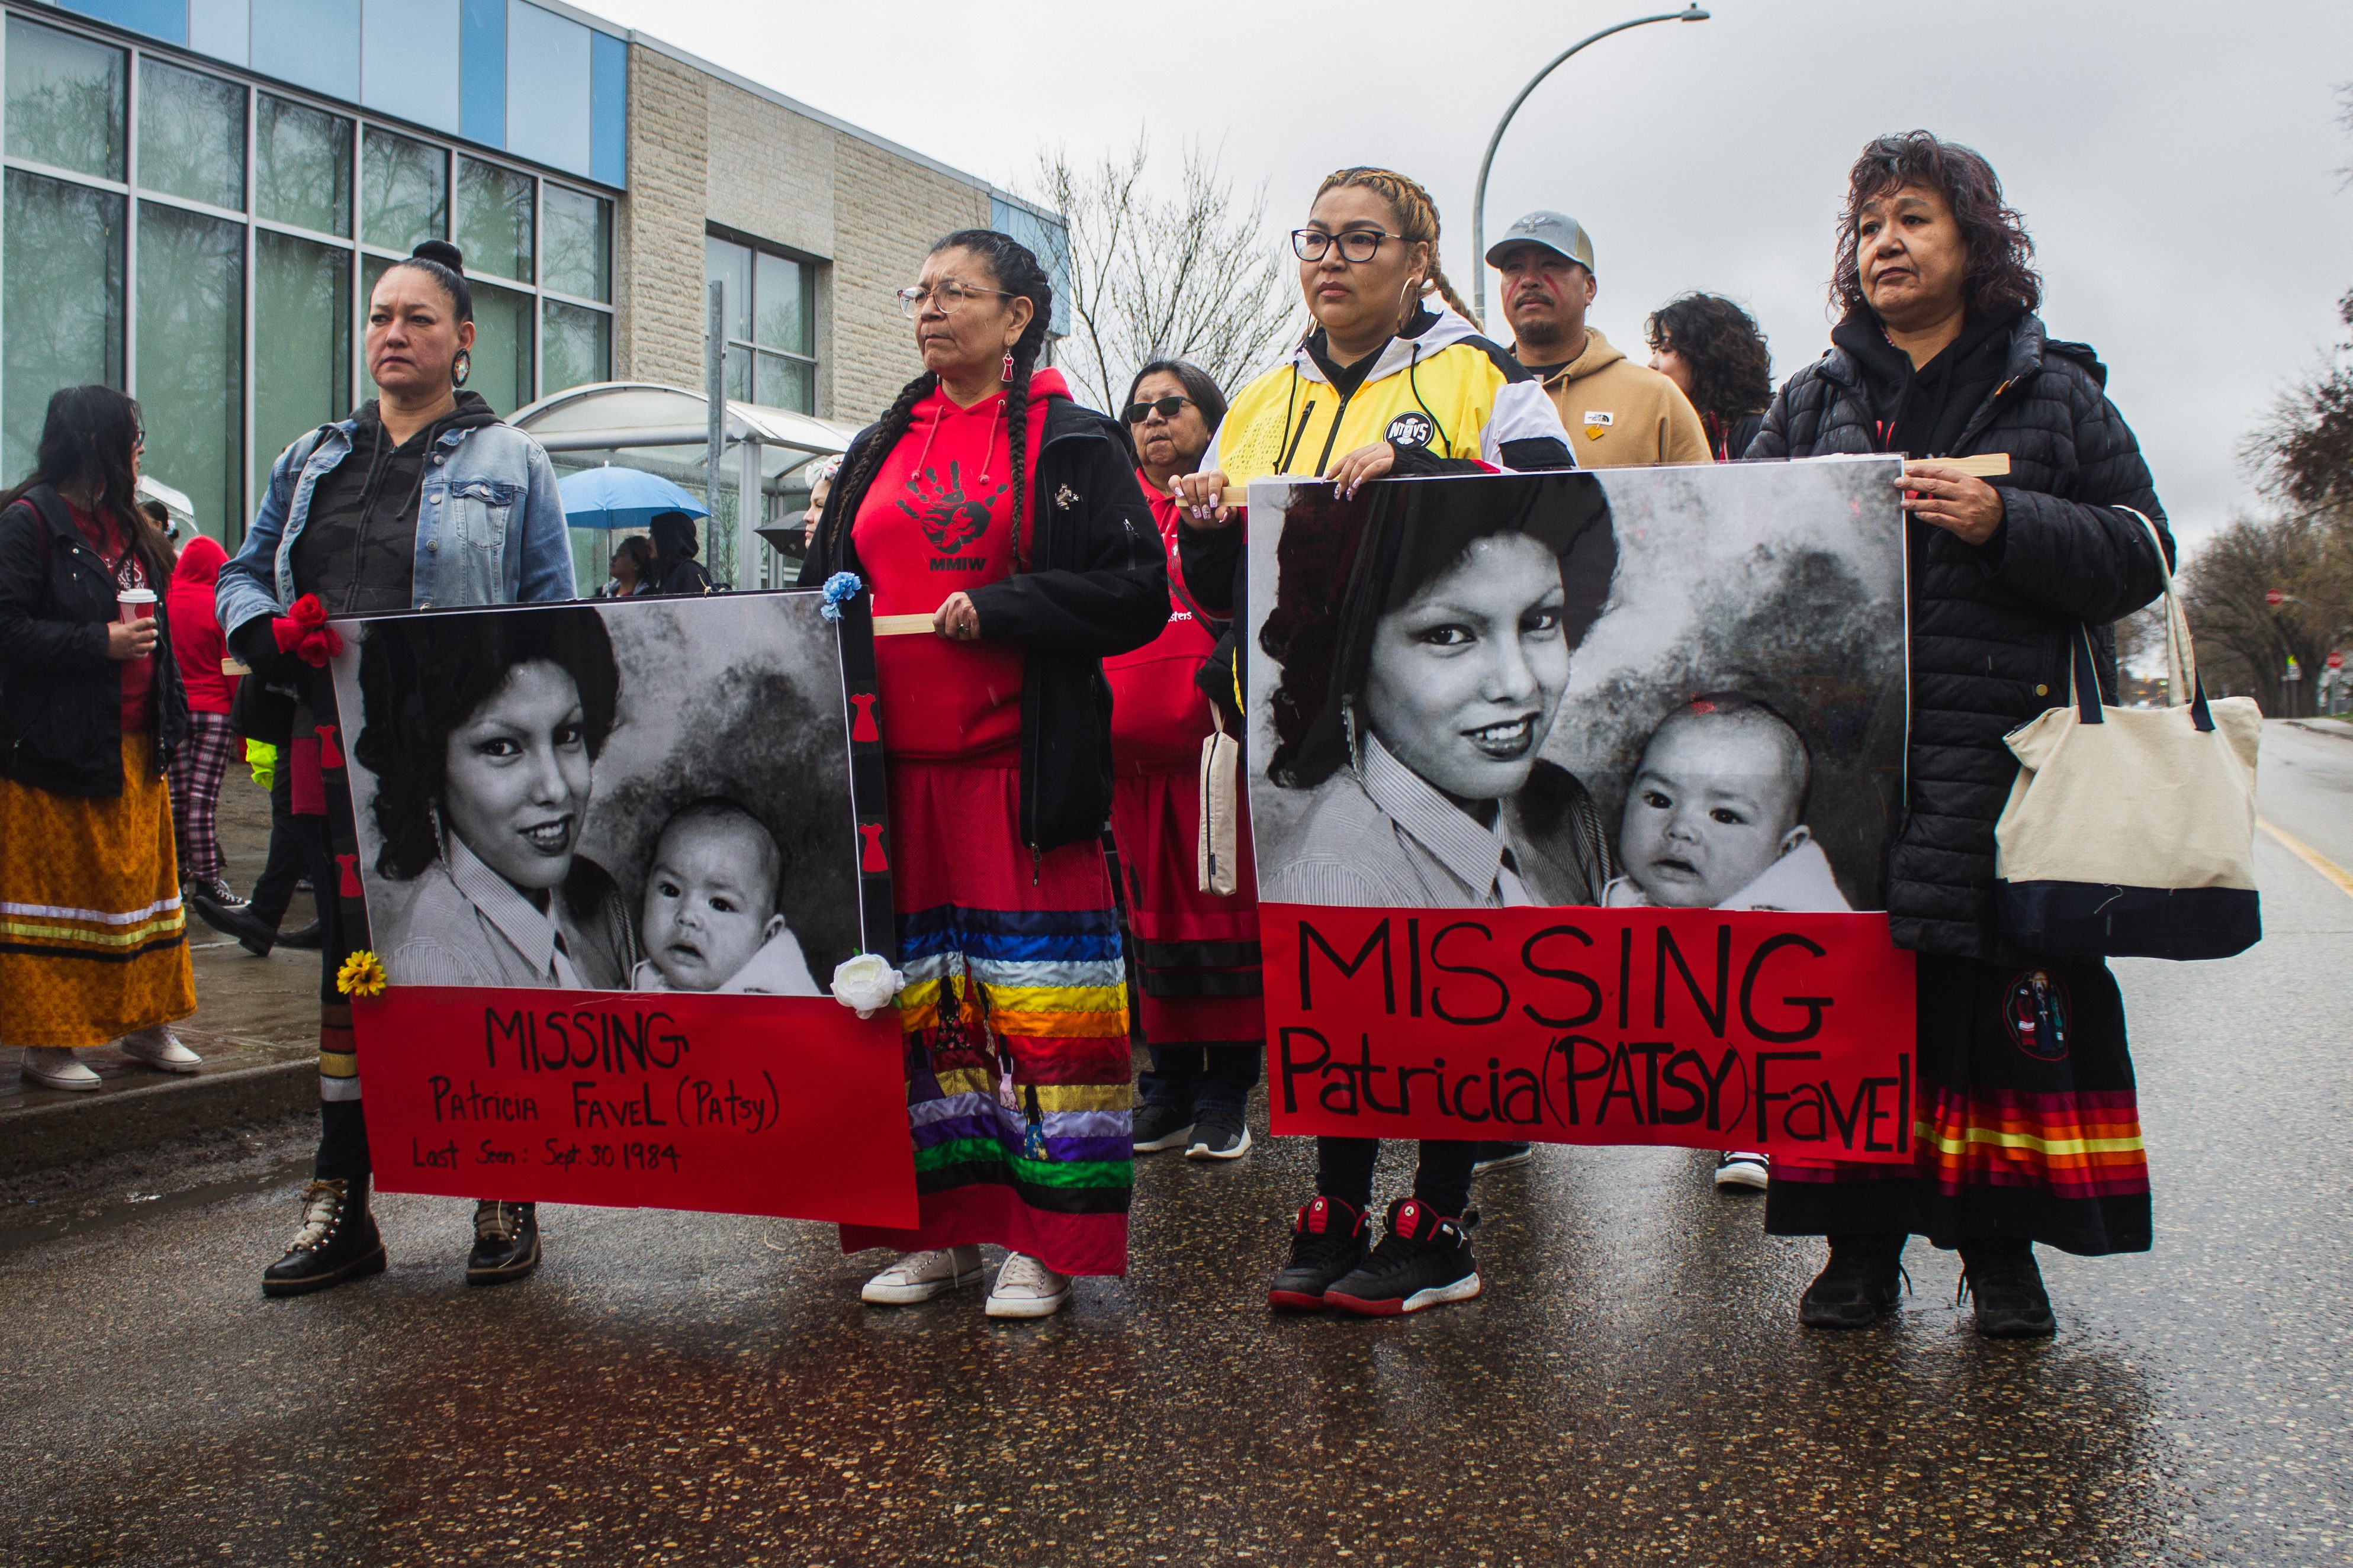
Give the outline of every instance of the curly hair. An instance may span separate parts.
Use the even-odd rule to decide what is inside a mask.
[[[1653,352],[1673,351],[1689,365],[1692,379],[1691,400],[1697,411],[1726,424],[1766,409],[1773,397],[1769,348],[1755,320],[1729,298],[1694,291],[1682,295],[1647,318],[1644,335]]]
[[[1870,309],[1862,287],[1858,225],[1865,204],[1908,185],[1936,190],[1944,197],[1961,230],[1968,256],[1965,284],[1968,310],[1972,318],[2037,310],[2042,283],[2031,262],[2034,248],[2021,213],[2006,205],[1999,178],[1982,154],[1923,130],[1878,137],[1866,146],[1851,170],[1849,189],[1841,216],[1830,299],[1834,311],[1848,315]]]
[[[1316,199],[1335,188],[1356,187],[1370,190],[1388,204],[1397,217],[1398,234],[1409,243],[1428,243],[1430,247],[1430,271],[1421,291],[1435,292],[1456,312],[1482,331],[1480,321],[1447,278],[1439,258],[1440,216],[1434,203],[1422,184],[1395,171],[1377,167],[1356,166],[1334,172],[1317,187]]]
[[[1574,650],[1607,605],[1618,557],[1609,505],[1599,483],[1588,471],[1493,477],[1472,488],[1436,482],[1375,486],[1367,510],[1320,486],[1295,490],[1277,547],[1277,603],[1258,634],[1261,647],[1283,671],[1271,702],[1278,744],[1266,773],[1282,788],[1313,789],[1350,761],[1344,707],[1356,701],[1367,677],[1377,622],[1459,564],[1480,539],[1520,533],[1542,542],[1557,559],[1564,595],[1561,629]]]
[[[602,615],[591,607],[505,608],[486,614],[375,623],[365,629],[359,668],[364,725],[353,747],[353,757],[375,777],[375,819],[382,844],[375,868],[388,879],[406,881],[420,874],[441,856],[437,823],[445,799],[448,738],[506,686],[516,668],[536,662],[552,663],[574,679],[581,700],[586,746],[593,761],[617,721],[618,669]]]

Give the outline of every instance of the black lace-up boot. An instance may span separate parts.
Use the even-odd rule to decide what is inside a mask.
[[[262,1285],[265,1297],[290,1297],[326,1289],[347,1281],[384,1271],[387,1256],[368,1205],[369,1180],[362,1176],[349,1179],[314,1179],[305,1190],[302,1222],[285,1256],[265,1270]]]
[[[1974,1327],[1980,1336],[1998,1339],[2046,1337],[2055,1332],[2055,1318],[2029,1241],[2006,1238],[1962,1243],[1959,1249],[1964,1269],[1958,1292],[1973,1300]]]
[[[1827,1237],[1831,1253],[1827,1266],[1807,1289],[1800,1300],[1800,1321],[1807,1326],[1835,1329],[1864,1328],[1898,1309],[1903,1287],[1908,1280],[1899,1260],[1908,1237],[1901,1233],[1841,1235]]]
[[[468,1260],[466,1279],[469,1285],[492,1285],[522,1279],[536,1269],[542,1258],[534,1204],[479,1200],[474,1221],[476,1239]]]

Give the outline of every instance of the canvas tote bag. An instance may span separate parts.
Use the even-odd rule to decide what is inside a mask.
[[[2040,714],[2005,737],[2021,767],[1997,826],[1998,920],[2003,933],[2031,951],[2052,956],[2146,956],[2184,960],[2227,957],[2251,947],[2262,935],[2253,862],[2260,710],[2251,698],[2208,700],[2198,677],[2189,627],[2167,572],[2164,595],[2169,706],[2147,710],[2102,705],[2088,628],[2079,626],[2072,640],[2071,702]],[[2145,516],[2131,510],[2157,545],[2157,531]]]

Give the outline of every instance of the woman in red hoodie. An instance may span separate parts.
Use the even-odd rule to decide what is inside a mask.
[[[183,548],[168,590],[173,653],[187,694],[190,721],[187,739],[174,754],[167,771],[183,896],[198,892],[223,908],[236,909],[243,905],[227,883],[216,828],[217,804],[226,771],[239,749],[229,718],[236,682],[222,668],[228,651],[215,613],[216,583],[227,556],[222,545],[199,533]]]
[[[1070,1303],[1072,1275],[1124,1273],[1130,1180],[1130,1052],[1119,931],[1099,835],[1112,801],[1108,700],[1100,660],[1150,642],[1168,616],[1162,546],[1113,425],[1071,403],[1059,373],[1033,369],[1046,342],[1052,292],[1036,257],[1005,234],[970,229],[939,240],[902,301],[926,369],[851,447],[810,539],[803,585],[849,574],[878,616],[923,616],[925,630],[875,637],[878,706],[890,790],[889,857],[904,989],[898,994],[920,1210],[913,1229],[843,1228],[844,1250],[890,1245],[904,1254],[864,1287],[869,1303],[909,1304],[980,1279],[982,1243],[1010,1248],[987,1303],[991,1317],[1045,1317]]]
[[[1212,622],[1187,588],[1176,560],[1178,514],[1169,489],[1173,478],[1195,471],[1225,415],[1227,401],[1207,372],[1181,361],[1155,361],[1138,372],[1123,410],[1139,474],[1169,558],[1170,618],[1160,637],[1142,649],[1104,662],[1113,690],[1113,822],[1137,960],[1143,1035],[1152,1049],[1153,1069],[1140,1078],[1132,1138],[1136,1152],[1182,1147],[1194,1159],[1237,1159],[1252,1146],[1243,1110],[1259,1075],[1264,1037],[1255,877],[1247,824],[1236,822],[1220,894],[1202,888],[1202,746],[1215,728],[1212,708],[1195,679],[1213,652],[1224,623]]]

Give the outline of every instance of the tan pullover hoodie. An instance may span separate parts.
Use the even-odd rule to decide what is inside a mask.
[[[1542,384],[1558,411],[1578,465],[1584,468],[1713,462],[1715,458],[1700,418],[1679,387],[1666,376],[1631,362],[1590,326],[1583,353]]]

